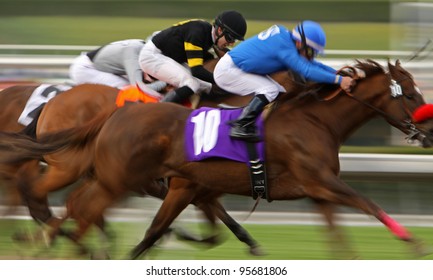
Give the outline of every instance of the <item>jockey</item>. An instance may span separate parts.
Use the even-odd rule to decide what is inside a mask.
[[[163,98],[157,91],[161,90],[166,86],[165,82],[158,81],[151,83],[145,83],[151,81],[150,78],[147,82],[138,62],[139,53],[145,43],[143,40],[135,39],[130,39],[110,43],[90,52],[83,53],[75,59],[70,67],[70,76],[74,83],[79,84],[89,83],[94,84],[101,84],[121,89],[129,85],[136,85],[142,91],[158,99]]]
[[[174,86],[177,90],[167,93],[162,101],[169,102],[181,103],[196,92],[202,92],[209,93],[211,87],[215,82],[212,74],[202,66],[205,60],[215,58],[209,51],[210,47],[215,47],[217,52],[225,54],[228,46],[233,46],[236,40],[243,40],[246,32],[247,26],[245,19],[241,14],[235,11],[225,11],[217,16],[213,25],[206,21],[195,19],[180,22],[160,32],[154,36],[146,44],[140,52],[139,60],[141,68],[144,72],[162,81],[164,81]]]
[[[255,142],[260,140],[254,123],[256,118],[267,104],[275,99],[280,92],[285,92],[284,88],[269,77],[269,74],[286,69],[294,72],[308,80],[326,83],[339,84],[343,90],[349,91],[354,82],[351,78],[338,75],[334,69],[315,60],[316,54],[323,53],[326,41],[326,37],[322,28],[318,23],[311,21],[305,21],[297,25],[291,32],[281,25],[275,25],[238,45],[220,59],[214,71],[214,77],[218,86],[227,91],[242,95],[255,94],[250,103],[244,108],[242,113],[237,120],[233,121],[230,134],[232,138]]]

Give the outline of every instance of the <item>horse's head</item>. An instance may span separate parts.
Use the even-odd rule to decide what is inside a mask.
[[[426,103],[422,94],[415,82],[412,75],[402,67],[398,59],[394,66],[388,61],[388,70],[389,68],[388,78],[389,88],[388,86],[385,101],[386,105],[382,107],[384,112],[385,119],[391,124],[406,134],[409,141],[414,140],[419,140],[424,147],[429,147],[433,146],[433,120],[430,115],[428,118],[424,117],[421,119],[414,119],[414,113],[421,109],[425,110]]]

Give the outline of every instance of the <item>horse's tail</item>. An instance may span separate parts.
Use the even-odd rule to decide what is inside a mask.
[[[14,133],[0,132],[0,150],[4,151],[5,155],[0,159],[0,163],[15,164],[35,159],[38,160],[42,160],[45,155],[51,154],[68,149],[81,149],[96,138],[105,123],[113,112],[109,112],[101,113],[90,121],[83,125],[67,129],[52,133],[43,134],[36,140],[29,136],[22,133]]]

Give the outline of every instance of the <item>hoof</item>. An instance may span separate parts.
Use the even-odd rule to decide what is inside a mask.
[[[433,254],[433,248],[430,246],[426,245],[423,241],[415,239],[409,240],[411,248],[411,249],[415,257],[416,258],[420,258]]]
[[[34,233],[28,231],[16,232],[16,233],[12,235],[12,240],[19,243],[30,243],[34,244],[35,243],[39,243],[43,244],[43,245],[48,248],[52,246],[53,240],[46,231],[42,230],[41,230]]]
[[[11,238],[12,238],[13,241],[21,243],[28,243],[33,241],[34,239],[31,233],[27,232],[17,232],[13,234]]]
[[[251,255],[258,256],[264,256],[267,254],[260,248],[261,247],[257,245],[255,246],[250,247],[249,251]]]
[[[98,253],[92,253],[90,256],[92,261],[93,260],[109,260],[111,259],[108,253],[106,252],[96,252]]]

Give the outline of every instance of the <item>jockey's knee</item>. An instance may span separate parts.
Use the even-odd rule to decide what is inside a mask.
[[[271,102],[276,99],[279,93],[279,89],[276,87],[266,87],[268,88],[259,89],[255,92],[257,96],[258,95],[264,95],[268,101],[269,102]]]
[[[190,78],[187,78],[180,83],[179,88],[186,86],[187,87],[193,91],[195,93],[199,92],[201,88],[201,85],[197,78],[192,77],[188,77]]]

